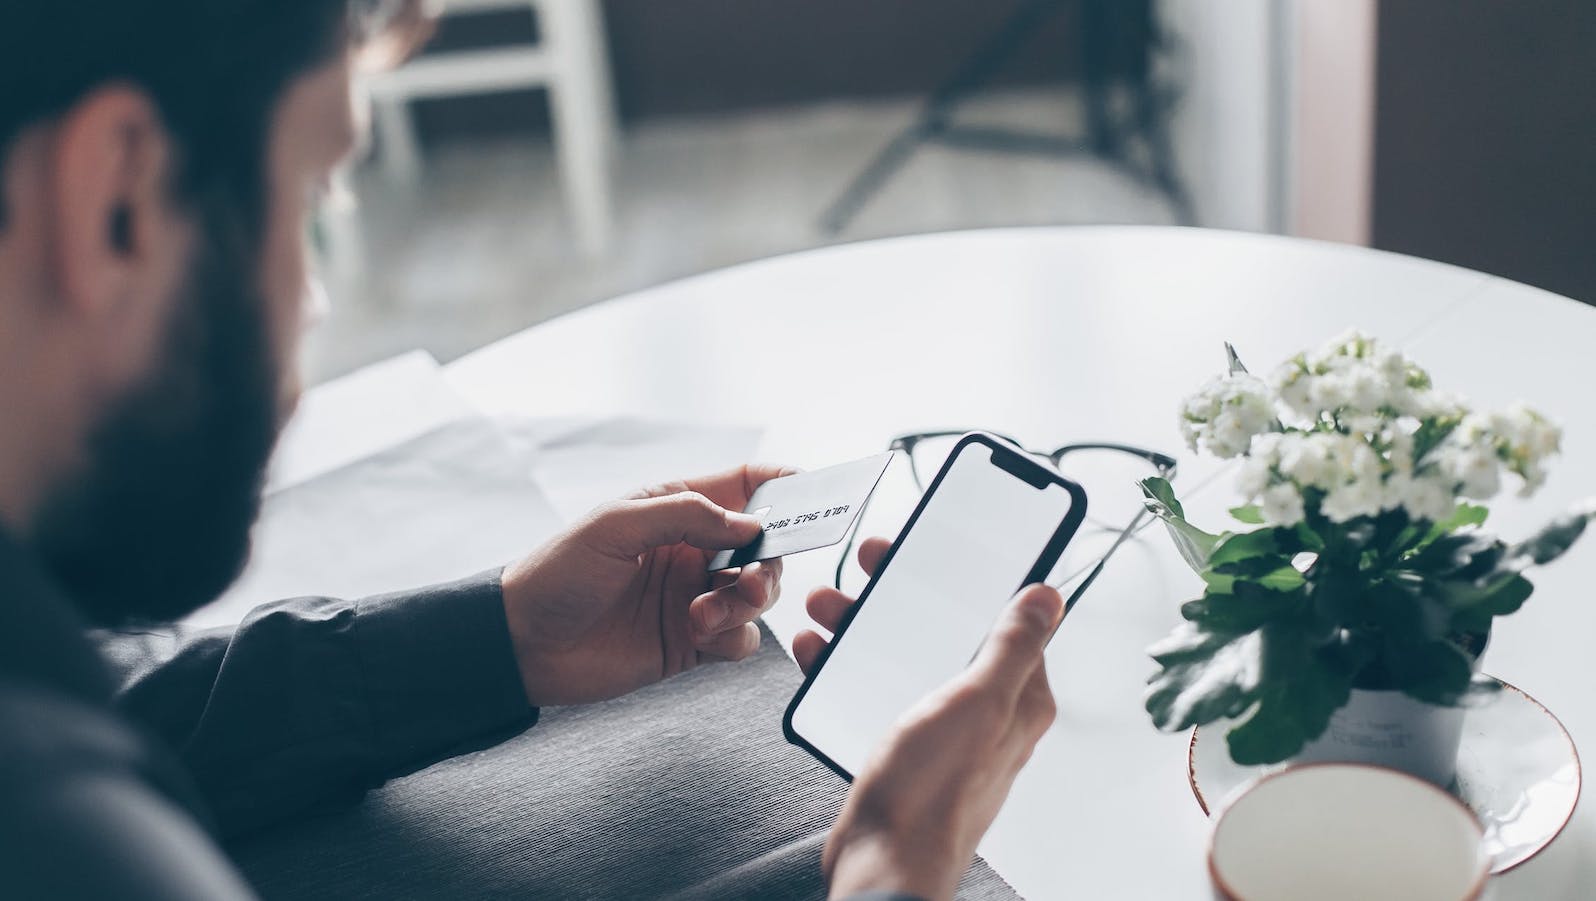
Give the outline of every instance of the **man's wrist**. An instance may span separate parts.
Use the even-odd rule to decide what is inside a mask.
[[[540,647],[540,637],[524,613],[534,605],[524,596],[531,590],[533,564],[526,559],[505,567],[500,576],[501,598],[514,661],[528,702],[534,707],[546,706],[548,696],[548,683],[554,678],[550,672],[555,654],[552,648]]]
[[[861,896],[916,898],[931,900],[951,897],[953,889],[946,876],[940,873],[946,866],[935,863],[917,864],[904,855],[900,844],[883,835],[850,837],[838,850],[830,872],[829,897],[833,899],[850,899]],[[954,875],[952,884],[956,885],[958,873]]]

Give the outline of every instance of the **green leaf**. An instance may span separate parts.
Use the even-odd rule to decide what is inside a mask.
[[[1148,651],[1164,669],[1150,679],[1144,705],[1158,729],[1175,731],[1237,715],[1252,703],[1259,684],[1261,669],[1261,640],[1258,633],[1236,634],[1210,632],[1188,623]]]
[[[1412,528],[1411,520],[1404,510],[1397,509],[1382,512],[1373,518],[1374,532],[1372,539],[1372,547],[1376,549],[1389,549],[1397,546],[1402,537],[1409,533]]]
[[[1303,584],[1305,577],[1293,566],[1290,558],[1278,555],[1267,555],[1237,561],[1213,567],[1202,575],[1211,586],[1224,577],[1231,577],[1233,583],[1250,583],[1275,591],[1289,591]]]
[[[1246,505],[1232,508],[1228,511],[1232,517],[1243,524],[1260,525],[1264,523],[1260,508],[1256,505]]]
[[[1185,515],[1182,506],[1176,497],[1171,483],[1165,478],[1155,476],[1144,479],[1139,483],[1146,497],[1161,504],[1178,517],[1183,519]]]
[[[1394,687],[1419,700],[1447,707],[1456,704],[1469,692],[1474,673],[1471,659],[1453,642],[1445,639],[1414,644],[1395,640],[1389,634],[1383,652],[1383,661]]]
[[[1183,510],[1174,496],[1172,488],[1167,480],[1155,477],[1143,480],[1140,484],[1147,499],[1145,503],[1148,510],[1163,520],[1180,554],[1192,569],[1200,574],[1207,568],[1208,558],[1219,538],[1192,525],[1185,520]]]
[[[1370,621],[1379,628],[1389,648],[1395,645],[1413,646],[1444,639],[1453,631],[1453,610],[1447,603],[1425,590],[1426,583],[1420,579],[1393,574],[1368,586],[1359,598],[1357,619]]]
[[[1443,535],[1404,562],[1405,568],[1433,577],[1455,580],[1473,580],[1491,576],[1508,556],[1508,547],[1495,537],[1483,533],[1470,531]]]
[[[1437,523],[1433,527],[1443,534],[1453,532],[1466,526],[1482,526],[1488,518],[1488,510],[1485,506],[1461,502],[1448,518]]]
[[[1452,630],[1467,633],[1487,632],[1490,628],[1494,617],[1516,613],[1533,593],[1534,586],[1528,579],[1514,572],[1488,590],[1482,590],[1471,584],[1443,583],[1435,587],[1443,600],[1454,609]]]
[[[1364,618],[1361,609],[1363,595],[1361,582],[1344,568],[1316,567],[1316,577],[1306,581],[1304,593],[1312,629],[1319,638],[1326,640],[1337,633],[1346,625]]]
[[[1452,623],[1454,629],[1461,633],[1488,631],[1493,623],[1494,615],[1484,610],[1477,608],[1471,608],[1454,615]]]
[[[1445,519],[1431,524],[1428,529],[1422,530],[1410,527],[1395,544],[1398,550],[1405,556],[1410,556],[1426,548],[1440,538],[1464,528],[1482,526],[1488,517],[1488,509],[1482,506],[1464,502],[1458,504],[1451,515]]]
[[[1228,733],[1227,742],[1233,761],[1247,766],[1281,762],[1298,753],[1307,742],[1325,732],[1332,714],[1349,700],[1353,677],[1342,656],[1313,647],[1305,634],[1292,626],[1270,626],[1262,631],[1264,679],[1257,693],[1258,701],[1246,719]]]
[[[1228,534],[1220,537],[1208,556],[1208,566],[1217,571],[1225,571],[1226,566],[1256,558],[1268,556],[1277,558],[1279,554],[1275,529],[1261,529],[1250,532]]]
[[[1522,567],[1530,564],[1541,565],[1556,559],[1569,549],[1582,534],[1589,518],[1583,511],[1562,515],[1528,539],[1512,548],[1510,555]]]
[[[1532,585],[1511,567],[1501,567],[1478,579],[1437,579],[1426,582],[1432,593],[1454,610],[1469,610],[1496,599],[1505,592],[1508,599],[1515,594],[1522,593],[1510,610],[1503,612],[1514,612],[1533,590]]]
[[[1210,632],[1225,633],[1250,632],[1280,618],[1294,615],[1301,609],[1302,599],[1299,594],[1266,590],[1248,582],[1237,582],[1234,594],[1216,594],[1211,592],[1202,598],[1185,603],[1181,609],[1182,617]]]
[[[1517,612],[1532,594],[1534,590],[1533,584],[1521,574],[1516,574],[1498,589],[1479,601],[1475,607],[1494,616],[1508,615]]]
[[[1241,636],[1214,633],[1183,623],[1167,636],[1148,648],[1147,654],[1162,666],[1168,666],[1211,658],[1223,645]]]
[[[1267,573],[1252,579],[1252,583],[1261,588],[1276,592],[1291,592],[1303,587],[1307,583],[1302,573],[1288,563]]]
[[[1298,524],[1294,530],[1295,536],[1301,551],[1318,553],[1324,550],[1325,544],[1323,537],[1305,522]]]

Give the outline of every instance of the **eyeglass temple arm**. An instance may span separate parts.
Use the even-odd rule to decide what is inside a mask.
[[[839,557],[834,573],[833,585],[837,590],[842,590],[843,576],[849,560],[854,554],[858,538],[858,534],[863,522],[865,514],[874,494],[866,497],[848,531],[843,553]]]
[[[1108,550],[1098,561],[1090,572],[1066,599],[1064,607],[1065,617],[1069,613],[1105,568],[1107,562],[1128,539],[1136,533],[1141,524],[1148,514],[1147,510],[1143,509],[1120,534]]]

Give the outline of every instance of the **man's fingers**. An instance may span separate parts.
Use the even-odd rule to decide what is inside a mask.
[[[858,561],[866,574],[873,577],[891,546],[891,540],[883,537],[871,537],[864,540],[860,545],[857,552]]]
[[[1002,612],[971,666],[971,673],[979,681],[1001,692],[1006,699],[1015,700],[1042,660],[1042,651],[1062,615],[1063,601],[1057,591],[1047,586],[1038,584],[1023,588]]]
[[[760,643],[760,633],[758,627],[750,622],[737,628],[721,632],[709,643],[699,646],[700,657],[714,660],[737,661],[747,658],[757,651]]]
[[[595,543],[616,556],[634,557],[652,549],[684,542],[702,549],[713,550],[742,547],[752,542],[761,534],[762,526],[756,518],[722,507],[704,495],[692,490],[663,496],[626,500],[610,505],[597,513],[590,526],[596,530]]]
[[[834,633],[849,609],[854,602],[853,598],[834,588],[828,587],[820,587],[811,591],[806,599],[805,608],[812,620],[826,630]]]
[[[718,633],[752,621],[770,607],[779,598],[782,567],[780,559],[750,564],[741,568],[731,583],[700,595],[690,603],[689,613],[695,633],[702,641]]]
[[[795,635],[792,647],[794,657],[801,671],[807,675],[812,671],[820,655],[827,643],[823,637],[811,630],[803,630]]]
[[[665,483],[646,489],[633,498],[662,497],[689,491],[703,494],[720,506],[740,511],[747,503],[754,490],[766,481],[799,472],[795,467],[772,464],[750,464],[712,475]]]

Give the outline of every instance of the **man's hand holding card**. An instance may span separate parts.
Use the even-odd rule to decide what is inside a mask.
[[[810,472],[794,474],[764,483],[754,493],[743,511],[761,520],[763,530],[758,540],[746,546],[716,554],[709,565],[711,572],[833,545],[843,540],[864,507],[894,454],[890,451],[859,460]]]
[[[600,508],[532,554],[505,568],[502,584],[509,631],[528,700],[538,706],[586,703],[613,698],[707,662],[744,659],[759,647],[759,629],[752,623],[779,598],[782,555],[840,542],[869,497],[892,455],[885,454],[809,473],[773,466],[747,466],[717,475],[662,485]]]

